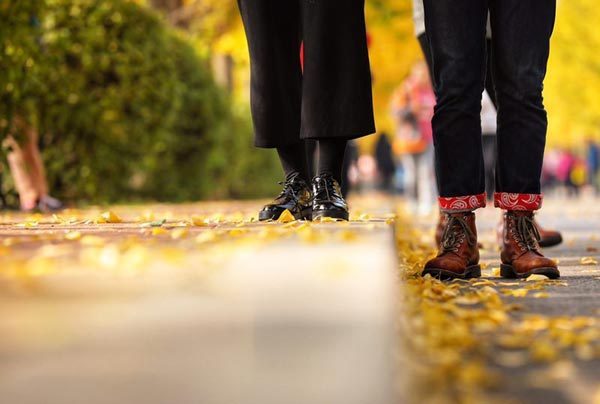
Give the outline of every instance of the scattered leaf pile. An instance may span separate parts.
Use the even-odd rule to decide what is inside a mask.
[[[465,281],[442,282],[429,276],[421,277],[420,273],[426,261],[435,254],[428,235],[416,229],[408,219],[400,215],[397,222],[397,244],[400,270],[404,285],[403,303],[404,309],[400,324],[400,330],[408,356],[405,365],[413,370],[409,383],[415,402],[470,402],[474,403],[493,402],[501,396],[503,387],[511,383],[510,376],[514,371],[521,371],[530,377],[541,368],[567,363],[572,360],[590,361],[600,359],[600,321],[595,317],[574,317],[545,315],[528,311],[529,298],[548,298],[555,289],[568,286],[568,282],[548,280],[544,277],[534,277],[526,281],[511,281],[494,278],[494,270],[484,270],[483,278]],[[521,383],[529,383],[525,376]]]

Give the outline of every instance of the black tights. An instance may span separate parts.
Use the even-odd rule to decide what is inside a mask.
[[[300,141],[294,144],[283,147],[278,147],[277,150],[286,178],[289,178],[295,175],[299,175],[306,180],[310,180],[312,176],[312,155],[314,150],[309,141]],[[338,182],[342,183],[342,171],[347,143],[346,139],[324,139],[317,141],[319,153],[319,160],[317,174],[331,174]]]

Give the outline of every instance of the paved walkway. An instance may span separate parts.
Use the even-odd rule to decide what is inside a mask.
[[[0,359],[0,394],[6,402],[23,403],[240,403],[389,403],[402,401],[473,402],[513,399],[524,402],[590,403],[599,400],[600,364],[599,304],[600,205],[594,201],[571,203],[550,200],[540,218],[544,225],[564,230],[566,243],[547,252],[561,261],[562,283],[501,281],[494,275],[498,263],[492,233],[498,214],[492,208],[479,213],[479,229],[484,246],[483,259],[487,266],[481,283],[444,284],[410,275],[432,251],[430,240],[434,216],[420,220],[400,219],[395,229],[397,251],[393,244],[395,203],[384,197],[371,196],[354,200],[352,224],[254,223],[256,202],[138,206],[68,211],[58,216],[0,215]],[[540,347],[516,347],[524,341]],[[522,336],[516,341],[505,341],[514,334]]]
[[[4,217],[0,235],[4,249],[0,261],[0,336],[0,397],[10,403],[111,404],[151,403],[206,404],[257,403],[265,404],[296,403],[351,404],[392,402],[395,396],[393,374],[395,343],[396,264],[389,201],[382,200],[384,207],[367,214],[356,213],[352,224],[269,223],[260,225],[251,220],[257,203],[237,203],[117,208],[109,213],[97,210],[66,212],[58,217]]]

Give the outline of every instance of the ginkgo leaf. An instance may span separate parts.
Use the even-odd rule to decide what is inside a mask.
[[[284,210],[278,219],[277,222],[282,223],[287,223],[292,222],[296,220],[292,213],[287,209],[285,210]]]
[[[82,236],[81,232],[77,231],[71,231],[67,233],[66,233],[64,237],[67,240],[73,241],[74,240],[79,240]]]
[[[541,274],[535,274],[531,275],[525,280],[530,281],[544,281],[550,279],[546,276]]]
[[[595,259],[591,257],[582,257],[580,261],[582,265],[598,265],[598,261]]]
[[[93,221],[98,224],[105,223],[122,223],[122,220],[118,215],[111,211],[107,211],[102,213]]]

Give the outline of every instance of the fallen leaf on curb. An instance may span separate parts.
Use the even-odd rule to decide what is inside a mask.
[[[191,219],[191,223],[195,226],[202,227],[209,226],[209,224],[206,219],[206,218],[199,216],[192,216]]]
[[[75,240],[79,240],[82,236],[82,234],[78,231],[71,231],[67,233],[66,233],[64,237],[67,240],[73,241]]]
[[[528,294],[529,290],[527,289],[502,289],[501,291],[504,295],[516,297],[524,297]]]
[[[595,259],[591,257],[582,257],[580,261],[582,265],[598,265],[598,261]]]
[[[94,223],[100,224],[111,223],[122,223],[122,220],[118,215],[111,211],[106,211],[99,215],[94,221]]]
[[[550,279],[544,275],[540,274],[534,274],[525,279],[528,281],[542,281]]]
[[[287,223],[292,222],[296,220],[295,218],[287,208],[286,210],[284,210],[277,221],[277,222],[282,223]]]
[[[151,233],[154,236],[163,235],[168,233],[168,230],[165,229],[161,227],[154,227],[156,228],[152,228]]]
[[[106,243],[104,239],[98,236],[90,235],[84,235],[80,240],[80,244],[87,246],[101,246],[105,244]]]
[[[37,221],[33,221],[33,220],[31,221],[26,221],[22,223],[17,224],[17,227],[26,228],[34,228],[39,226],[39,222]]]
[[[171,238],[175,240],[175,239],[179,239],[184,238],[189,234],[189,230],[186,228],[177,228],[171,232]]]
[[[353,241],[354,241],[358,238],[358,234],[357,236],[356,232],[349,230],[345,230],[341,232],[340,231],[339,236],[340,240],[348,242]]]

